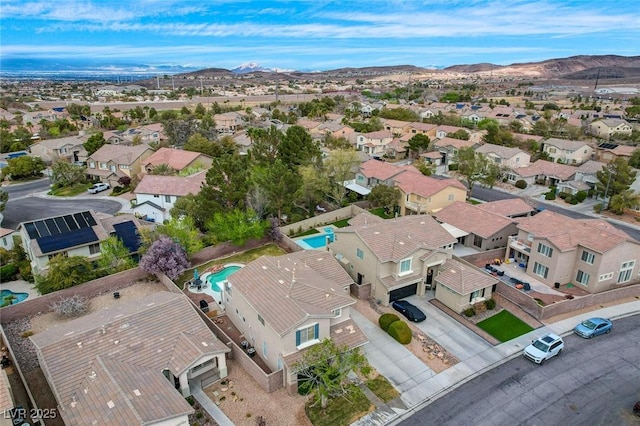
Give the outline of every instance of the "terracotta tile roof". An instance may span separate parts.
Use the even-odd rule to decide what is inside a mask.
[[[425,158],[438,159],[442,158],[442,154],[441,153],[436,151],[432,151],[432,152],[423,153],[418,156]]]
[[[506,217],[514,216],[532,212],[534,209],[521,198],[515,198],[511,199],[507,199],[484,203],[476,205],[478,208]]]
[[[503,216],[491,212],[461,201],[458,201],[433,214],[440,221],[452,225],[457,228],[484,238],[488,238],[500,231],[513,224],[514,221]]]
[[[205,356],[229,352],[229,348],[218,341],[184,295],[160,291],[143,299],[124,301],[114,307],[93,313],[34,335],[30,337],[39,354],[40,364],[68,424],[146,424],[191,412],[183,397],[161,373],[168,368],[174,376],[178,376],[195,365]]]
[[[456,179],[437,179],[427,176],[426,176],[419,172],[406,171],[394,177],[395,184],[406,194],[415,194],[424,197],[430,197],[440,192],[449,188],[458,188],[466,192],[467,188],[460,182]]]
[[[604,253],[625,241],[632,241],[638,243],[632,237],[602,219],[586,219],[578,220],[547,210],[545,210],[532,217],[521,218],[518,228],[532,235],[536,238],[542,238],[546,239],[561,251],[571,250],[580,245],[600,253]]]
[[[579,149],[586,145],[587,146],[589,145],[585,142],[581,141],[568,140],[555,138],[550,138],[543,141],[543,145],[550,145],[558,148],[563,150],[567,150],[574,151]]]
[[[179,176],[144,175],[142,179],[134,191],[135,194],[170,195],[183,196],[190,194],[198,194],[203,184],[206,180],[206,170],[185,177]]]
[[[234,292],[240,293],[260,316],[281,336],[309,318],[315,316],[332,316],[335,309],[351,305],[355,302],[344,289],[354,281],[329,252],[313,251],[297,252],[281,256],[263,256],[240,269],[228,278]]]
[[[448,147],[452,147],[458,149],[466,147],[471,147],[476,144],[474,141],[468,140],[463,140],[447,137],[440,139],[436,139],[434,142],[434,146],[439,148]]]
[[[375,178],[381,181],[385,181],[407,170],[419,172],[414,166],[397,166],[391,163],[372,159],[361,164],[359,171],[361,174],[368,178]]]
[[[145,170],[149,166],[156,166],[162,164],[166,164],[175,170],[179,171],[190,165],[200,157],[209,157],[201,153],[175,149],[162,147],[150,156],[144,160],[144,166]]]
[[[378,131],[366,133],[361,134],[367,139],[392,139],[394,135],[390,132],[385,130],[380,130],[382,131]]]
[[[580,172],[584,174],[596,174],[596,172],[601,171],[604,166],[606,166],[606,163],[596,161],[592,160],[588,160],[577,168],[576,172]]]
[[[11,234],[15,232],[15,230],[6,228],[1,228],[0,226],[0,238]]]
[[[522,177],[530,177],[540,175],[555,177],[559,178],[561,180],[568,180],[575,175],[577,169],[576,167],[542,160],[537,160],[536,162],[532,163],[528,166],[514,169],[513,172]]]
[[[368,212],[364,212],[357,215],[352,218],[348,221],[349,225],[354,227],[370,225],[376,223],[382,223],[386,220],[378,216],[372,214]]]
[[[43,140],[37,143],[36,145],[41,145],[46,147],[50,149],[58,149],[66,145],[70,145],[75,146],[84,144],[88,140],[89,136],[87,135],[77,135],[63,138]]]
[[[322,123],[322,122],[315,121],[303,118],[300,118],[296,123],[296,125],[306,128],[308,130],[314,129],[319,127]]]
[[[442,284],[460,295],[466,295],[470,294],[474,291],[489,287],[497,283],[497,279],[487,273],[468,263],[453,259],[449,259],[440,267],[438,275],[434,278],[437,282]]]
[[[418,130],[423,131],[427,131],[427,132],[437,127],[437,125],[424,123],[418,122],[411,122],[410,124],[409,122],[409,127]]]
[[[409,125],[410,123],[406,121],[390,119],[382,119],[381,121],[385,126],[387,125],[391,127],[399,127],[401,128]]]
[[[136,160],[144,154],[147,150],[151,151],[148,145],[139,145],[131,146],[107,144],[100,148],[89,157],[89,159],[99,162],[107,162],[112,161],[118,164],[122,164],[131,165]]]
[[[606,149],[609,151],[613,153],[618,156],[631,156],[633,152],[634,151],[639,148],[634,146],[622,145],[617,145],[615,148],[611,149]]]
[[[476,152],[484,154],[494,154],[499,157],[505,159],[509,159],[521,153],[524,153],[524,151],[518,148],[491,144],[486,143],[476,149]]]
[[[369,221],[365,224],[362,220],[358,220],[358,224],[344,228],[333,230],[336,235],[345,232],[356,233],[360,239],[374,254],[382,262],[398,262],[420,249],[427,250],[435,250],[447,245],[455,243],[456,239],[443,228],[435,219],[427,215],[413,215],[373,222]]]

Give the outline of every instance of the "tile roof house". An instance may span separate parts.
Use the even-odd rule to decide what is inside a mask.
[[[189,176],[177,176],[145,175],[135,189],[134,193],[136,196],[136,204],[132,209],[139,216],[151,221],[159,223],[163,223],[171,218],[170,212],[177,200],[181,197],[191,194],[198,194],[206,180],[206,175],[207,171],[204,170]]]
[[[143,299],[124,301],[119,305],[90,314],[31,336],[41,368],[58,404],[59,413],[66,425],[90,425],[94,424],[125,425],[169,425],[188,424],[187,416],[194,411],[184,398],[191,394],[189,386],[201,386],[227,375],[225,354],[231,350],[220,342],[205,324],[186,297],[168,292],[158,292]]]
[[[461,182],[456,179],[437,179],[426,176],[419,172],[406,170],[392,178],[395,186],[401,191],[401,197],[399,203],[400,211],[400,215],[433,213],[442,209],[458,201],[466,201],[467,189]]]
[[[431,285],[433,276],[437,273],[439,266],[451,257],[454,244],[457,240],[429,215],[414,215],[385,220],[368,213],[362,213],[349,220],[350,226],[334,230],[334,241],[329,244],[329,250],[339,261],[355,282],[359,295],[369,289],[370,296],[384,305],[410,295],[425,295],[426,285]]]
[[[359,169],[356,173],[355,183],[370,190],[371,189],[379,184],[383,184],[389,186],[394,186],[393,178],[403,172],[408,170],[419,173],[419,171],[414,167],[409,165],[403,166],[399,166],[379,160],[372,159],[360,164]]]
[[[46,162],[51,162],[62,159],[72,162],[86,161],[87,152],[83,145],[89,138],[86,134],[81,134],[63,138],[43,140],[29,147],[29,151],[34,155],[39,157]]]
[[[555,162],[561,162],[565,164],[578,165],[588,160],[594,159],[594,150],[590,145],[582,141],[577,141],[552,138],[542,141],[542,151],[548,154],[550,161]]]
[[[90,260],[97,260],[101,254],[100,244],[111,235],[116,235],[131,246],[136,252],[139,245],[136,230],[142,226],[132,214],[115,216],[116,220],[109,218],[101,219],[91,210],[20,223],[16,231],[21,239],[23,248],[31,262],[32,271],[40,273],[47,270],[49,261],[54,256],[60,254],[67,256],[81,256],[86,257]]]
[[[434,150],[440,152],[442,157],[442,164],[448,165],[455,162],[459,149],[471,147],[475,149],[481,144],[468,140],[455,139],[448,137],[444,137],[433,141]]]
[[[147,145],[140,145],[130,146],[106,144],[101,147],[87,158],[87,174],[92,178],[109,184],[113,187],[118,185],[118,179],[123,176],[132,177],[136,176],[142,172],[142,162],[154,153]]]
[[[472,247],[479,250],[489,250],[507,246],[509,236],[516,235],[518,231],[516,221],[510,218],[462,201],[458,201],[441,210],[433,215],[439,222],[456,228],[466,234],[458,236],[458,243],[466,247]]]
[[[491,144],[487,143],[478,147],[475,151],[483,154],[497,165],[506,167],[510,169],[513,169],[521,167],[525,167],[529,165],[531,156],[526,152],[518,148]]]
[[[466,309],[491,298],[495,290],[498,280],[494,277],[466,262],[461,259],[455,257],[447,260],[439,269],[438,274],[434,277],[435,285],[435,298],[457,313],[461,313]]]
[[[146,125],[133,128],[129,128],[124,130],[116,130],[104,132],[104,138],[108,143],[116,145],[133,145],[137,140],[141,143],[145,145],[152,143],[159,143],[167,139],[164,133],[163,125],[160,122]]]
[[[575,179],[587,183],[590,187],[594,187],[598,181],[597,176],[597,172],[602,170],[606,165],[606,163],[590,160],[580,165],[576,170]]]
[[[631,135],[633,129],[629,123],[622,119],[611,118],[595,121],[589,124],[589,128],[593,134],[604,139],[610,139],[614,134]]]
[[[329,252],[301,251],[279,256],[263,256],[241,268],[228,277],[223,294],[223,302],[229,318],[242,333],[261,359],[274,371],[284,369],[285,385],[290,393],[297,391],[297,375],[294,367],[296,362],[301,359],[306,349],[330,337],[336,344],[355,348],[368,342],[365,335],[350,317],[350,308],[356,301],[349,295],[353,280]]]
[[[6,250],[11,250],[14,246],[14,236],[15,230],[11,229],[5,228],[0,227],[0,248],[4,248]]]
[[[381,156],[385,154],[389,143],[393,140],[394,136],[391,132],[385,130],[373,132],[365,133],[357,135],[356,149],[363,151],[368,154],[373,156],[377,155]]]
[[[621,230],[601,219],[574,219],[545,209],[537,215],[520,219],[517,236],[511,237],[507,249],[507,258],[512,258],[525,265],[527,274],[548,285],[572,283],[592,294],[616,288],[622,285],[637,282],[640,269],[640,243]]]
[[[618,158],[624,158],[629,160],[632,154],[639,147],[633,146],[610,143],[602,143],[597,147],[596,151],[598,160],[602,162],[609,163],[613,161]]]
[[[513,199],[508,199],[478,204],[477,207],[484,210],[506,217],[511,218],[525,217],[533,214],[534,210],[530,205],[520,198],[511,198]]]
[[[399,136],[409,132],[409,127],[410,123],[406,121],[389,119],[382,119],[381,121],[384,127],[384,130],[390,132],[395,136]]]
[[[167,165],[178,172],[190,167],[199,166],[204,169],[207,169],[211,167],[213,160],[210,156],[201,153],[184,150],[180,150],[171,148],[161,147],[142,162],[143,169],[148,173],[152,171],[154,167],[163,164]]]
[[[529,185],[541,182],[544,184],[556,185],[560,182],[572,180],[575,175],[577,168],[572,166],[551,162],[544,160],[538,160],[527,167],[513,169],[507,176],[508,180],[512,182],[522,179]]]
[[[215,114],[213,118],[215,123],[217,132],[220,134],[226,134],[231,135],[244,126],[244,119],[242,115],[237,112],[227,112],[225,113]]]

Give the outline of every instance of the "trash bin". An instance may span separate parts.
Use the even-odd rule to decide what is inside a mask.
[[[559,282],[555,282],[554,285],[554,286],[557,290],[558,288],[559,290],[560,284]]]
[[[205,313],[209,311],[209,308],[208,303],[206,300],[202,300],[202,298],[199,302],[200,308]]]

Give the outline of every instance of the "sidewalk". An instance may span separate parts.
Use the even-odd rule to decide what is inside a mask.
[[[430,376],[423,376],[422,382],[401,393],[401,399],[409,409],[405,411],[398,410],[397,416],[390,419],[388,410],[382,413],[372,412],[359,420],[353,425],[374,425],[397,424],[440,397],[482,374],[516,357],[521,355],[523,349],[533,340],[543,335],[551,332],[561,335],[566,335],[571,333],[576,324],[588,318],[598,316],[613,319],[618,319],[640,313],[640,300],[638,300],[577,315],[542,327],[517,338],[493,347],[488,348],[438,374]],[[373,361],[373,367],[378,368]]]

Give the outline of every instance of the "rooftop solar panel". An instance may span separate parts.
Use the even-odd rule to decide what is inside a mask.
[[[124,223],[114,224],[114,229],[116,234],[122,241],[125,246],[131,252],[137,252],[141,244],[139,235],[136,227],[134,222],[130,221]]]
[[[79,229],[79,227],[72,215],[65,215],[63,218],[71,231]]]
[[[89,211],[86,211],[81,213],[90,227],[96,226],[97,224],[95,220]]]
[[[25,223],[24,226],[31,240],[39,237],[39,235],[35,226],[33,222],[29,222],[31,223]]]
[[[84,228],[90,227],[88,223],[86,221],[84,217],[81,213],[76,213],[72,215],[81,229]]]
[[[63,234],[53,235],[39,238],[36,240],[39,245],[42,252],[44,254],[50,253],[68,248],[100,241],[92,228],[83,228]]]
[[[44,222],[44,221],[39,220],[41,221],[35,221],[34,224],[37,230],[40,237],[48,236],[52,234],[48,231],[48,230]]]
[[[614,149],[619,146],[617,145],[619,144],[607,143],[603,143],[598,146],[598,147],[602,149]]]
[[[69,228],[63,217],[57,217],[53,219],[56,223],[59,230],[63,233],[69,232]]]
[[[61,232],[58,228],[54,219],[50,218],[49,219],[45,219],[44,222],[46,225],[51,235],[56,235],[61,233]]]

